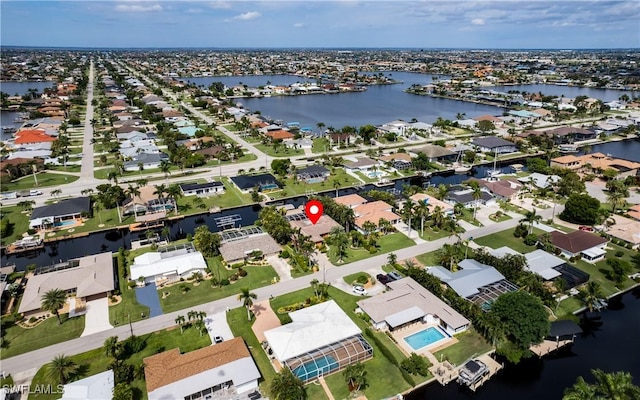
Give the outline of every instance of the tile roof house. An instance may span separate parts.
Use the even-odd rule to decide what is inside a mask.
[[[310,221],[302,211],[297,209],[298,210],[293,210],[289,213],[287,215],[290,224],[293,229],[300,229],[303,235],[310,236],[312,241],[317,244],[323,242],[325,236],[328,235],[332,228],[342,226],[327,215],[323,214],[318,221],[314,224]]]
[[[498,137],[492,136],[486,137],[478,137],[473,139],[471,143],[474,145],[479,147],[480,151],[485,152],[492,152],[501,154],[506,153],[512,153],[517,151],[517,147],[514,143]]]
[[[356,194],[351,194],[349,195],[345,195],[334,198],[334,201],[339,204],[347,206],[353,209],[354,208],[358,206],[366,203],[367,201],[366,199]]]
[[[459,333],[469,328],[471,322],[410,277],[407,277],[396,281],[390,282],[386,285],[390,290],[386,292],[358,302],[357,304],[359,308],[356,312],[362,311],[370,317],[372,324],[376,329],[388,329],[392,330],[417,321],[438,324],[451,335]]]
[[[355,207],[354,209],[355,217],[354,224],[359,231],[364,232],[363,225],[368,222],[373,223],[377,228],[380,220],[384,219],[393,224],[400,222],[400,217],[392,211],[393,207],[385,202],[378,200],[380,201],[369,202]]]
[[[52,142],[56,140],[55,138],[46,134],[44,130],[33,130],[27,129],[25,130],[21,130],[15,133],[15,138],[14,143],[22,145],[23,144],[31,144],[47,142]]]
[[[589,232],[578,230],[567,234],[557,231],[550,232],[551,243],[561,250],[562,254],[568,258],[581,255],[584,260],[589,262],[594,263],[603,259],[606,253],[605,248],[608,241],[607,239]]]
[[[107,252],[83,257],[53,266],[52,271],[47,273],[44,269],[41,273],[36,272],[27,282],[18,312],[26,315],[37,315],[48,312],[41,310],[41,298],[49,290],[58,289],[68,292],[74,292],[77,298],[85,299],[88,297],[105,296],[115,288],[112,252]]]
[[[426,145],[418,149],[414,150],[415,153],[423,153],[426,155],[430,162],[441,161],[444,159],[450,159],[455,158],[456,154],[452,151],[446,148],[441,146],[431,145]]]
[[[367,171],[375,166],[376,167],[380,166],[380,163],[376,160],[366,157],[360,157],[355,159],[355,161],[344,161],[344,165],[347,170],[360,171]]]
[[[430,214],[432,214],[435,210],[439,206],[444,215],[452,215],[454,212],[454,207],[447,203],[439,200],[434,197],[428,195],[423,193],[417,193],[409,197],[410,199],[417,203],[420,202],[426,203]]]
[[[632,218],[638,221],[640,221],[640,204],[636,204],[636,205],[631,206],[627,212],[628,215]]]
[[[489,191],[493,195],[497,198],[502,199],[508,199],[513,200],[519,192],[523,185],[518,180],[514,179],[502,179],[494,181],[490,181],[474,178],[470,178],[469,181],[473,181],[478,182],[479,185]]]
[[[279,253],[282,249],[280,245],[267,233],[262,233],[260,234],[252,235],[239,240],[228,241],[220,246],[219,250],[224,261],[228,264],[232,264],[244,261],[253,251],[261,251],[264,257],[267,257]]]
[[[246,345],[241,337],[233,339],[184,354],[177,348],[148,357],[143,359],[147,393],[149,400],[183,399],[210,398],[218,394],[231,394],[238,395],[258,388],[258,380],[261,376]]]

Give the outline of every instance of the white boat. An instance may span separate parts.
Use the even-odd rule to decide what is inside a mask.
[[[468,172],[472,169],[472,166],[470,166],[459,164],[458,166],[454,165],[454,172],[457,174],[464,174]]]
[[[559,152],[564,153],[573,153],[578,152],[578,150],[577,145],[571,144],[561,144],[563,145],[559,145],[558,148]]]

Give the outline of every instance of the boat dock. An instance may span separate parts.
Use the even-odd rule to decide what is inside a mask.
[[[505,366],[499,363],[490,356],[490,352],[467,362],[460,368],[458,382],[459,383],[466,386],[474,392],[486,382],[500,370]]]
[[[530,350],[539,357],[543,357],[550,353],[566,346],[573,343],[573,339],[568,339],[566,340],[545,340],[538,344],[531,346]]]
[[[550,353],[569,345],[573,343],[578,334],[582,333],[582,329],[575,322],[568,320],[559,320],[551,323],[549,335],[540,343],[530,347],[530,350],[539,357],[542,357]]]
[[[6,254],[14,254],[33,250],[40,249],[44,247],[44,241],[40,237],[34,236],[27,236],[22,239],[18,240],[7,246],[5,250]]]

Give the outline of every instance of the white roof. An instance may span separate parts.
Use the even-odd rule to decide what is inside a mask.
[[[291,323],[265,331],[264,335],[278,359],[283,362],[289,359],[348,338],[360,334],[361,330],[332,299],[323,303],[290,313]]]
[[[112,391],[114,387],[114,374],[112,370],[107,370],[107,371],[64,385],[63,389],[64,395],[60,400],[108,400],[112,399]]]
[[[457,264],[461,270],[454,272],[439,266],[429,268],[427,272],[439,278],[450,286],[460,297],[468,298],[478,293],[480,288],[500,281],[506,279],[503,275],[493,267],[481,263],[472,259],[465,259]]]
[[[386,317],[385,320],[390,327],[394,328],[401,325],[425,316],[425,314],[418,306],[414,306],[407,309],[393,314]]]
[[[206,269],[206,263],[201,253],[190,249],[180,249],[169,252],[151,252],[135,257],[133,266],[131,264],[131,279],[136,280],[140,277],[150,277],[160,275],[168,275],[175,273],[182,275],[190,271],[201,270]]]
[[[605,250],[599,247],[594,247],[589,249],[588,249],[581,252],[581,253],[590,257],[591,258],[595,258],[603,255],[607,253],[606,252]]]
[[[566,262],[560,258],[555,256],[540,249],[534,251],[524,255],[527,261],[527,269],[539,275],[546,280],[550,280],[561,275],[561,273],[552,268],[562,265]]]
[[[514,250],[507,246],[504,246],[496,249],[488,249],[488,253],[493,256],[496,257],[501,258],[507,255],[520,255],[522,254]]]

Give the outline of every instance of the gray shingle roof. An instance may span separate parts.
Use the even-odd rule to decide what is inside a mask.
[[[44,206],[34,209],[30,218],[32,220],[37,218],[61,216],[65,215],[78,214],[85,212],[90,212],[90,197],[78,197],[69,199],[62,200],[54,204]]]

